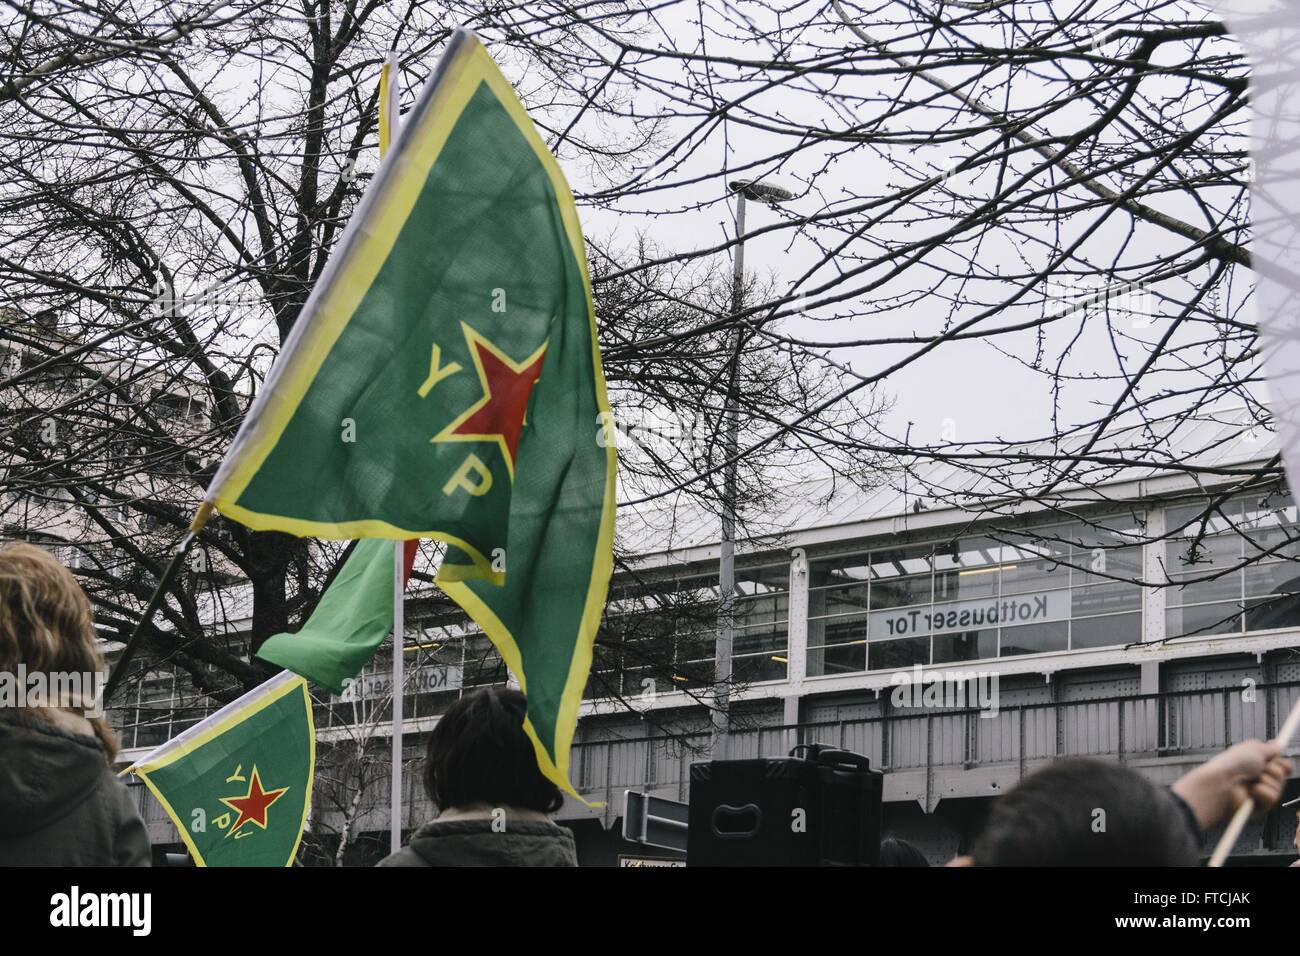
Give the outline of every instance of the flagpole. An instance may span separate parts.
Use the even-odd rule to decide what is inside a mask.
[[[391,852],[396,853],[402,847],[402,765],[404,666],[404,633],[405,543],[397,539],[394,543],[394,627],[393,631],[391,760],[390,842]],[[400,99],[400,61],[394,50],[387,54],[381,73],[379,116],[380,157],[385,156],[398,131],[398,106]]]
[[[1223,866],[1255,809],[1254,798],[1247,797],[1230,821],[1219,841],[1207,865],[1215,868]],[[1297,700],[1274,741],[1285,753],[1300,727],[1300,700]]]
[[[403,724],[404,656],[404,542],[398,539],[394,544],[394,617],[392,683],[393,690],[392,711],[392,747],[391,849],[394,853],[401,849],[402,793],[402,746]]]
[[[212,506],[204,501],[194,516],[188,529],[175,546],[170,560],[137,623],[127,641],[109,677],[103,694],[101,706],[106,707],[125,676],[129,665],[137,650],[144,633],[178,573],[190,548],[212,513]]]

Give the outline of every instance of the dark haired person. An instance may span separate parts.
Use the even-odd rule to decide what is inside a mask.
[[[885,867],[930,867],[929,862],[920,849],[908,841],[891,836],[887,836],[881,842],[879,850],[878,866]]]
[[[0,549],[0,673],[44,675],[51,688],[56,675],[81,677],[80,697],[66,684],[58,696],[26,706],[0,706],[0,866],[148,866],[152,862],[147,832],[133,798],[109,768],[118,748],[115,736],[84,685],[105,670],[88,599],[70,572],[44,549],[21,542]]]
[[[439,815],[415,831],[408,845],[380,862],[378,866],[578,866],[572,832],[551,822],[549,815],[560,809],[563,799],[559,789],[538,770],[533,744],[523,729],[525,698],[519,691],[490,687],[462,697],[441,717],[429,739],[424,785]]]
[[[1198,866],[1203,832],[1230,817],[1248,796],[1262,811],[1277,804],[1292,766],[1276,744],[1255,740],[1235,745],[1182,777],[1168,790],[1153,783],[1137,771],[1111,763],[1083,758],[1060,759],[1030,776],[996,801],[968,856],[958,857],[950,866]]]

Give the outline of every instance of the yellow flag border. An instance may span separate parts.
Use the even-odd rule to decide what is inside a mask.
[[[446,142],[473,94],[486,83],[540,160],[551,182],[574,258],[581,273],[587,304],[597,411],[611,415],[602,365],[584,241],[574,198],[563,173],[510,84],[472,31],[460,29],[454,35],[435,76],[428,104],[403,128],[396,146],[386,155],[376,179],[349,227],[351,238],[328,264],[262,394],[271,397],[250,411],[251,422],[240,434],[213,481],[206,499],[224,514],[255,530],[282,530],[298,535],[342,540],[363,537],[406,539],[422,536],[454,545],[470,555],[474,569],[489,581],[495,577],[489,560],[467,541],[434,529],[401,528],[380,520],[321,522],[257,513],[236,503],[280,438],[314,378],[388,256]],[[607,442],[602,509],[594,559],[577,640],[556,720],[555,758],[527,718],[524,727],[534,746],[542,772],[563,790],[589,806],[569,781],[570,750],[611,574],[616,496],[616,448]],[[437,583],[485,632],[527,693],[521,650],[504,623],[460,579],[475,574],[464,565],[438,576]]]
[[[527,717],[523,726],[533,744],[541,771],[562,789],[587,806],[594,806],[579,795],[570,780],[570,751],[612,570],[616,482],[616,448],[607,442],[605,487],[595,554],[582,619],[556,721],[555,759]],[[479,81],[487,84],[537,155],[550,178],[576,263],[580,270],[586,295],[598,413],[611,414],[599,351],[596,319],[583,237],[573,196],[564,175],[510,84],[476,38],[466,30],[468,41],[460,51],[470,62],[466,74],[476,89]],[[520,683],[520,690],[527,696],[526,676],[521,651],[510,631],[491,609],[464,582],[445,580],[439,574],[438,585],[472,617],[502,654],[503,659]]]
[[[438,71],[433,99],[417,119],[402,130],[395,147],[387,151],[375,180],[352,217],[343,241],[318,281],[278,360],[205,496],[222,513],[255,530],[283,530],[297,535],[343,540],[366,536],[399,538],[428,537],[450,540],[427,529],[398,527],[382,521],[319,522],[256,512],[238,505],[238,500],[284,433],[323,364],[383,266],[451,132],[477,86],[479,78],[467,74],[473,58],[463,55],[447,56]]]
[[[148,775],[169,765],[190,754],[295,691],[300,691],[304,701],[310,747],[307,780],[308,791],[303,802],[303,810],[298,829],[298,835],[284,865],[292,866],[300,846],[311,804],[316,758],[316,741],[312,703],[306,679],[295,674],[292,679],[285,679],[282,687],[273,688],[245,704],[249,696],[258,695],[262,688],[258,688],[212,716],[216,719],[213,725],[188,739],[178,738],[179,743],[168,750],[169,741],[121,773],[134,773],[140,778],[170,818],[198,868],[208,865],[188,832],[188,826]],[[274,681],[291,672],[285,671],[266,682]],[[160,758],[151,759],[158,751],[165,751]]]

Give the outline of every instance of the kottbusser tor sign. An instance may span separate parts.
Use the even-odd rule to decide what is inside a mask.
[[[1035,594],[1015,595],[909,608],[894,608],[871,612],[868,618],[868,640],[879,640],[999,627],[1067,620],[1070,610],[1070,595],[1067,590]]]

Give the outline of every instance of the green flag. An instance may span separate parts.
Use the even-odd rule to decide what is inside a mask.
[[[297,633],[280,633],[268,638],[257,651],[258,657],[298,674],[339,694],[344,691],[346,682],[360,672],[378,645],[392,632],[394,623],[394,548],[390,541],[379,539],[361,539],[320,599],[306,624]],[[418,542],[406,542],[404,580],[409,577]]]
[[[286,670],[134,763],[127,771],[140,777],[163,806],[199,866],[291,866],[306,822],[314,770],[315,744],[311,702],[304,679]]]
[[[569,748],[610,576],[614,525],[615,453],[600,426],[610,421],[581,230],[568,184],[512,89],[472,32],[458,31],[367,191],[207,493],[206,503],[249,527],[339,539],[359,537],[434,538],[449,546],[437,581],[491,639],[528,696],[527,726],[544,773],[567,790]]]

